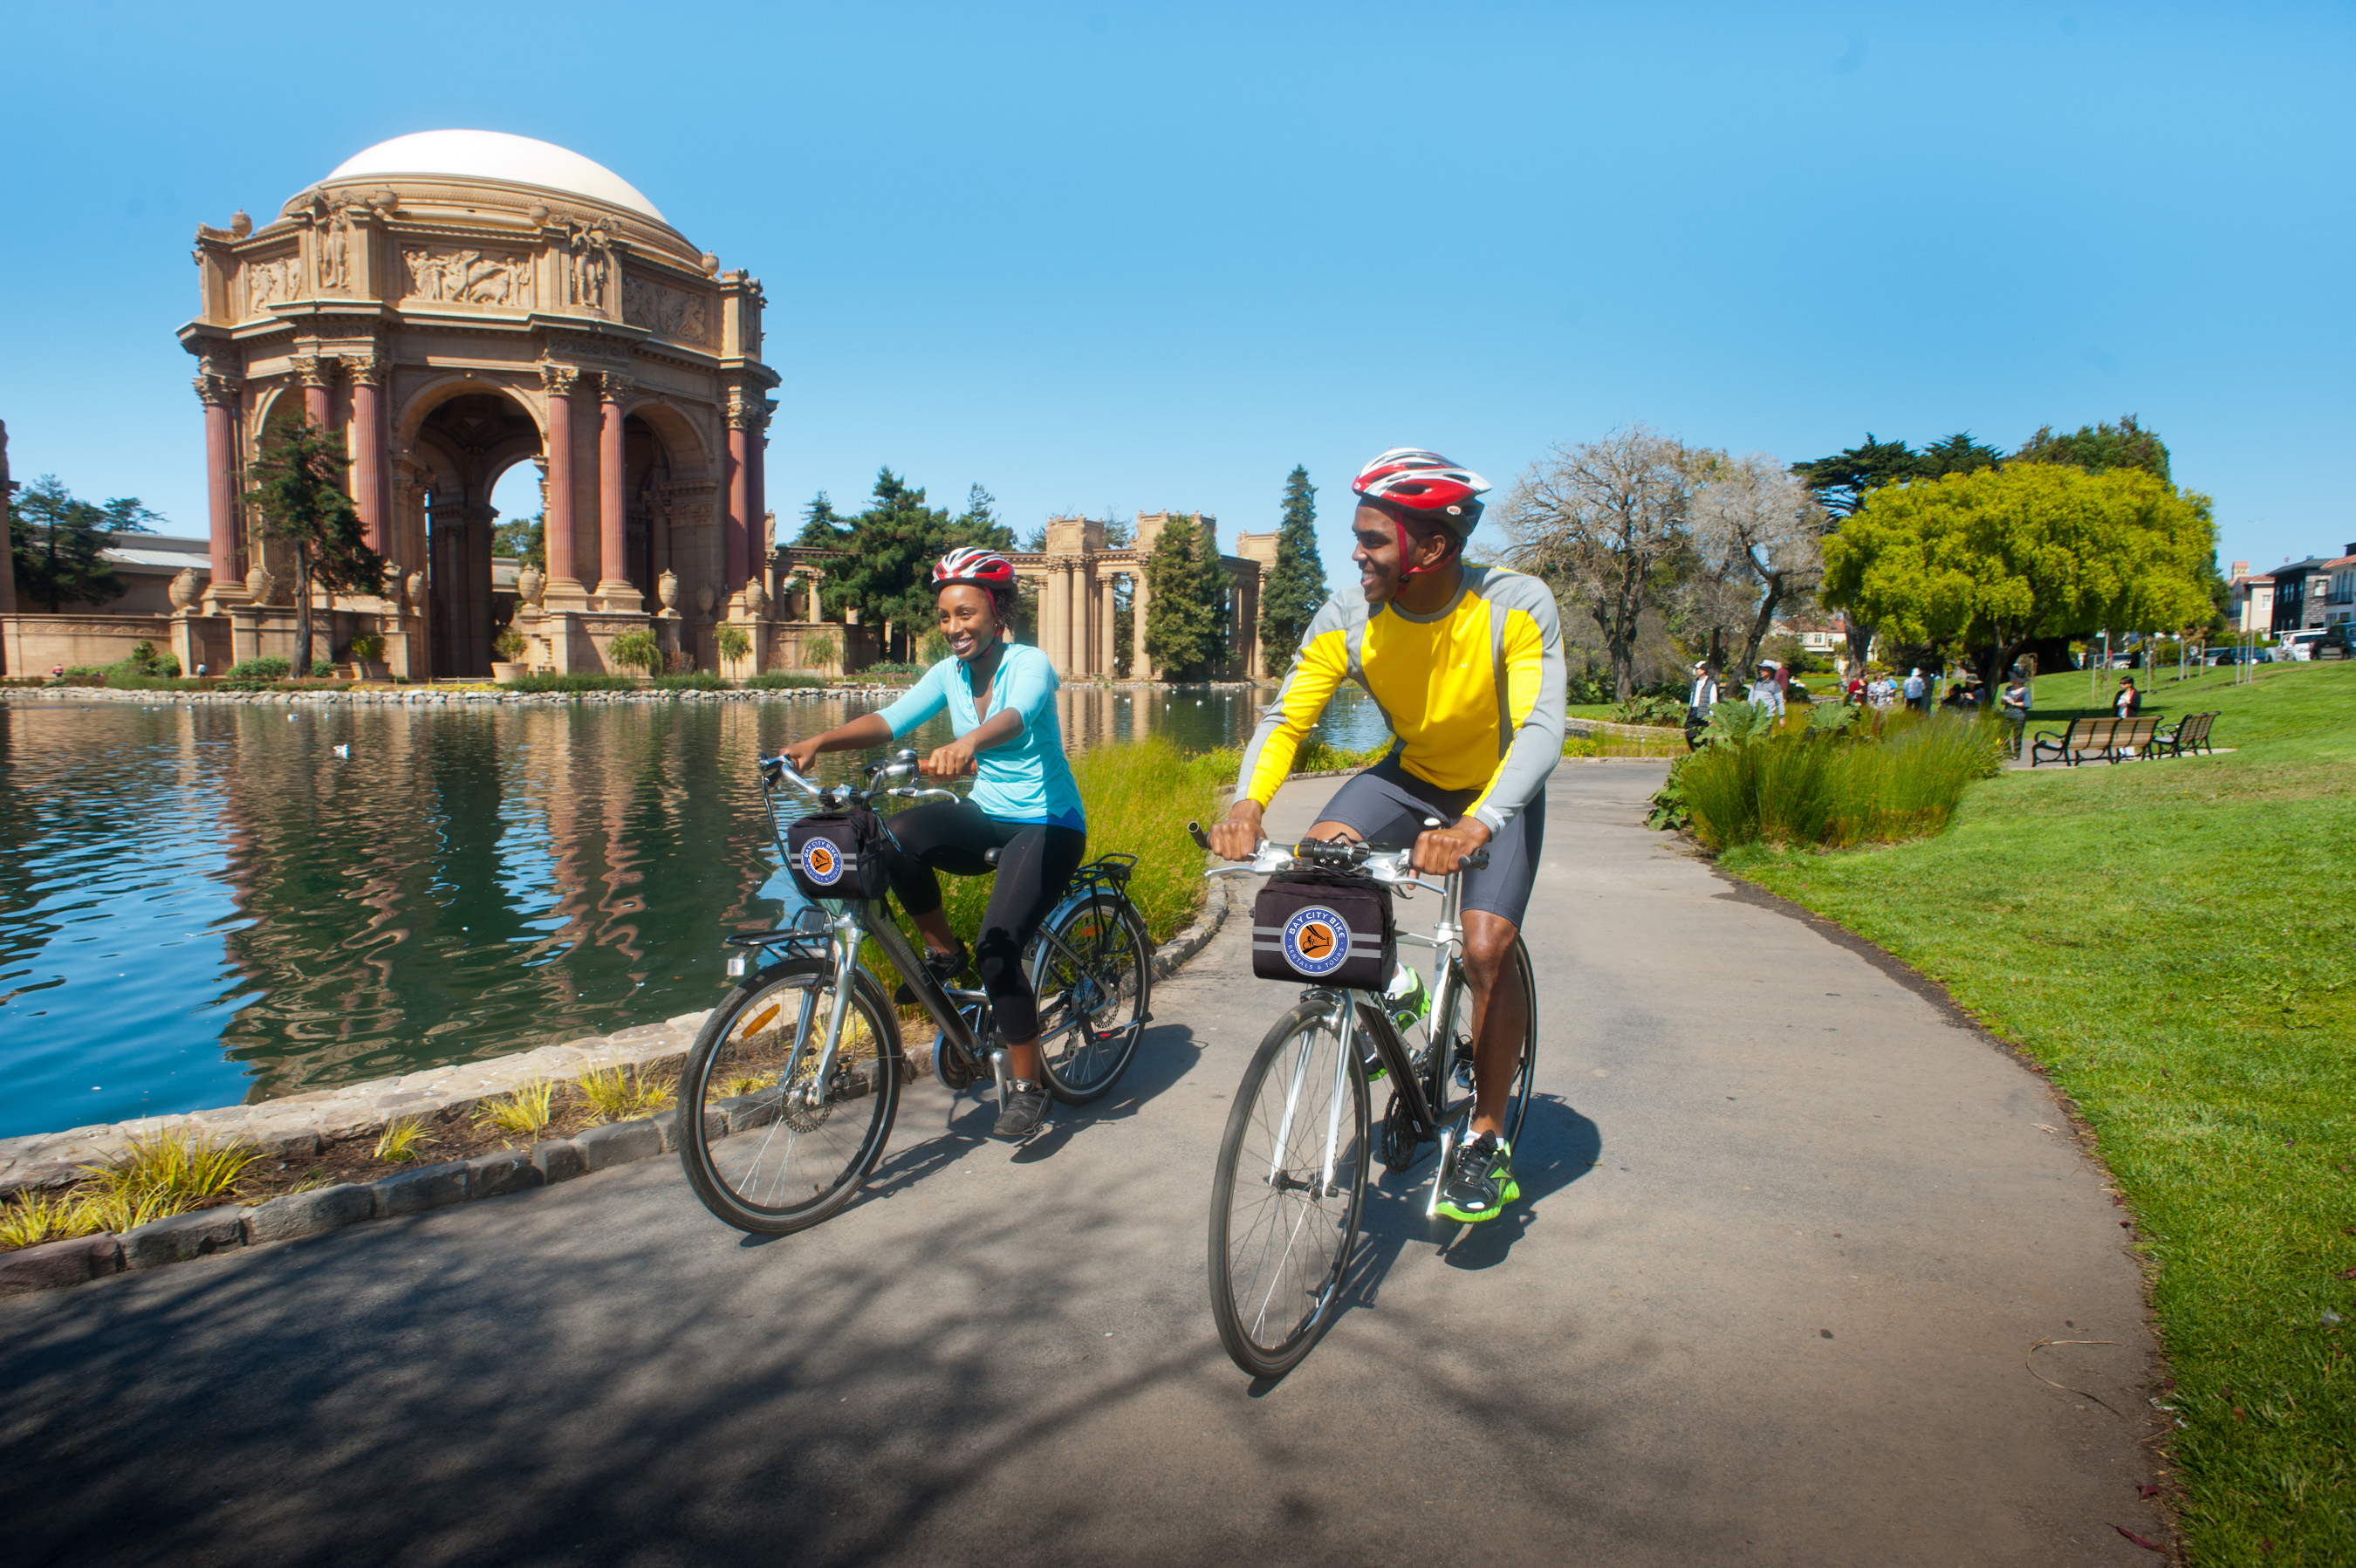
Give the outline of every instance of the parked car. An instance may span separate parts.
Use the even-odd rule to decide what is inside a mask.
[[[2316,659],[2356,659],[2356,622],[2344,621],[2324,628],[2312,651]]]
[[[2238,664],[2269,663],[2277,661],[2276,650],[2270,647],[2229,646],[2209,648],[2203,655],[2203,665],[2213,667]]]

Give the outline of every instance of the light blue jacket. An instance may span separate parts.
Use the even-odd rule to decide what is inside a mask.
[[[969,674],[963,662],[952,656],[932,666],[903,697],[882,712],[896,741],[948,709],[955,736],[963,736],[998,713],[1012,710],[1023,716],[1023,730],[1015,739],[976,753],[977,776],[969,798],[987,815],[1000,822],[1048,824],[1085,831],[1084,805],[1063,750],[1055,698],[1058,682],[1048,657],[1034,646],[1006,643],[992,685],[991,713],[978,714]]]

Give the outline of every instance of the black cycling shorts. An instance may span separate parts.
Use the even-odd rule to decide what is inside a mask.
[[[1428,817],[1452,824],[1480,796],[1480,789],[1446,790],[1410,773],[1394,760],[1387,758],[1346,781],[1320,812],[1318,820],[1338,822],[1351,828],[1365,842],[1393,846],[1412,845]],[[1488,867],[1464,873],[1462,908],[1488,911],[1521,927],[1534,884],[1544,836],[1545,798],[1543,789],[1490,840]]]
[[[1033,1039],[1038,1033],[1036,997],[1022,970],[1022,954],[1066,889],[1085,854],[1086,833],[1079,830],[1033,823],[999,822],[963,800],[913,807],[885,820],[899,850],[887,863],[892,888],[902,908],[914,917],[938,909],[943,902],[936,872],[976,876],[991,871],[983,852],[998,849],[997,876],[974,946],[976,966],[1002,1037],[1011,1042]]]

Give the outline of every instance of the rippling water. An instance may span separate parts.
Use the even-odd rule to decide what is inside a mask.
[[[720,935],[779,915],[790,893],[768,836],[752,759],[872,705],[808,700],[719,703],[621,703],[412,708],[0,704],[0,1137],[269,1097],[619,1029],[709,1005],[720,981]],[[1151,730],[1194,749],[1238,743],[1254,713],[1244,693],[1062,693],[1066,742],[1076,750]],[[1336,745],[1364,746],[1380,737],[1380,719],[1364,703],[1337,704],[1323,730]]]

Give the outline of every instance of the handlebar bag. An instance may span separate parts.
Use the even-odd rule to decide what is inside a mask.
[[[796,886],[808,899],[880,899],[887,889],[887,842],[879,818],[870,811],[856,809],[806,817],[789,824],[787,832],[789,869]]]
[[[1337,988],[1380,991],[1388,982],[1396,951],[1396,929],[1389,890],[1368,876],[1325,871],[1292,871],[1270,877],[1253,903],[1252,972],[1258,978]]]

